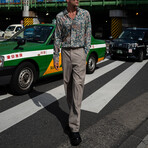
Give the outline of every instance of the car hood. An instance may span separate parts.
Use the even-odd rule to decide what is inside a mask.
[[[0,55],[11,54],[11,53],[22,52],[36,50],[40,50],[44,48],[45,48],[44,45],[45,44],[36,43],[26,42],[25,45],[21,45],[19,48],[14,50],[15,47],[17,47],[17,41],[3,41],[1,42],[0,43]]]

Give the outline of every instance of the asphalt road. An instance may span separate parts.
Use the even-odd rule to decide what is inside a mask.
[[[148,58],[141,63],[132,61],[114,61],[107,58],[103,62],[99,63],[96,70],[93,74],[86,76],[85,84],[84,97],[82,104],[81,124],[81,128],[80,132],[82,136],[83,141],[79,147],[98,148],[131,148],[135,148],[148,133],[148,108],[147,110],[148,102]],[[0,148],[67,148],[71,147],[68,136],[63,131],[67,122],[68,114],[68,109],[64,92],[62,75],[58,75],[39,80],[36,84],[34,91],[29,94],[21,96],[13,96],[9,94],[6,88],[0,87],[0,140]],[[127,146],[125,141],[130,138],[133,138],[129,145]]]

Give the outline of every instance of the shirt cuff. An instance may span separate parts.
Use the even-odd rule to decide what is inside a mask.
[[[84,47],[85,51],[86,56],[88,54],[90,49],[86,47],[85,48]]]

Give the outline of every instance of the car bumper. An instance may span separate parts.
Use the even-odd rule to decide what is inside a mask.
[[[124,55],[118,54],[111,54],[111,57],[113,55],[114,57],[123,58],[131,58],[136,59],[137,57],[137,56],[130,54]]]
[[[130,53],[126,51],[122,51],[122,53],[118,53],[116,52],[118,51],[114,50],[112,51],[111,51],[110,55],[118,58],[132,58],[136,59],[137,58],[137,54],[134,50],[132,53]]]
[[[4,67],[0,68],[0,85],[6,85],[10,83],[12,75],[15,69],[15,67]]]

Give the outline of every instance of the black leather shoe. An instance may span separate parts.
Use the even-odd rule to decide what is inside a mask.
[[[71,132],[70,135],[70,139],[71,145],[75,146],[79,145],[82,141],[82,140],[80,136],[79,132]]]

